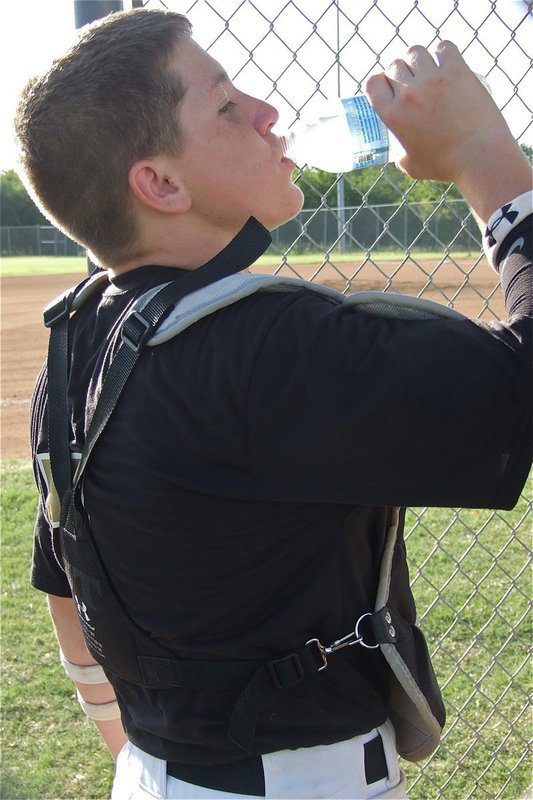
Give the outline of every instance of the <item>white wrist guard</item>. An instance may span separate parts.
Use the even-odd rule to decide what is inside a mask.
[[[120,712],[118,704],[116,700],[103,703],[90,703],[84,700],[78,690],[77,695],[78,701],[84,713],[91,719],[101,721],[106,721],[120,718]]]
[[[483,237],[483,248],[488,261],[494,270],[498,272],[498,256],[500,248],[506,237],[514,227],[518,225],[533,212],[533,191],[528,191],[507,203],[493,213],[489,219]]]
[[[86,684],[100,684],[107,683],[108,680],[102,668],[99,664],[89,665],[81,665],[75,664],[67,660],[60,648],[60,661],[67,675],[73,680],[79,683]]]

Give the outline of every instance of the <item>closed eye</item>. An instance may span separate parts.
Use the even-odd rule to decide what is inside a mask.
[[[226,104],[219,109],[220,113],[227,113],[234,109],[236,107],[236,103],[230,100],[228,100]]]

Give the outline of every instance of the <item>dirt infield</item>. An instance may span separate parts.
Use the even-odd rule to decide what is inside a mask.
[[[34,381],[46,354],[48,335],[42,324],[42,309],[50,300],[83,277],[76,275],[51,275],[35,277],[5,277],[1,279],[1,431],[0,445],[2,458],[29,457],[28,420],[30,399]],[[352,290],[374,289],[383,290],[391,280],[390,290],[408,294],[419,294],[422,290],[424,297],[445,303],[453,299],[455,308],[470,316],[490,320],[503,315],[503,304],[497,286],[497,278],[484,261],[476,265],[474,259],[468,261],[443,263],[431,279],[427,278],[435,269],[435,262],[406,262],[396,274],[399,265],[389,261],[378,264],[368,263],[363,267],[343,263],[337,269],[332,265],[325,266],[317,277],[317,264],[297,265],[298,277],[313,279],[342,290],[347,288],[346,278],[357,272],[357,276],[350,285]],[[283,268],[282,273],[294,276],[294,270]],[[489,305],[484,301],[493,295]]]

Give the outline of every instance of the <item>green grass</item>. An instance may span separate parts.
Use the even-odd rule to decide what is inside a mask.
[[[485,510],[413,509],[407,511],[406,532],[411,581],[448,712],[448,721],[442,746],[431,760],[427,774],[445,789],[442,796],[448,798],[525,798],[531,782],[532,762],[527,746],[532,730],[528,701],[532,677],[528,657],[532,633],[530,616],[532,502],[523,496],[512,512],[496,512]],[[411,797],[427,797],[431,792],[417,766],[407,769],[413,786]]]
[[[15,257],[3,257],[1,260],[1,273],[3,277],[20,276],[33,276],[55,274],[86,274],[87,270],[87,260],[85,256],[78,257],[74,256],[53,257],[51,256],[19,256]]]
[[[444,743],[427,765],[401,765],[407,769],[411,800],[434,798],[488,800],[518,800],[527,796],[532,768],[526,745],[532,728],[527,703],[532,677],[527,664],[527,650],[532,638],[529,622],[530,571],[527,566],[531,542],[531,507],[523,499],[512,512],[460,511],[446,509],[408,510],[406,527],[411,576],[423,622],[449,712]],[[32,528],[36,501],[30,467],[25,461],[7,461],[2,464],[2,640],[3,648],[2,783],[0,795],[4,800],[31,800],[89,798],[100,800],[108,799],[114,766],[95,729],[78,709],[72,684],[58,666],[57,649],[43,596],[29,587]]]
[[[73,684],[58,666],[58,649],[49,618],[44,595],[29,586],[29,574],[33,521],[36,504],[31,468],[24,461],[10,461],[2,463],[2,558],[1,562],[2,590],[2,762],[0,796],[4,800],[39,800],[75,798],[109,798],[114,763],[93,725],[79,710]]]
[[[87,270],[87,260],[85,256],[13,256],[1,258],[1,275],[7,277],[58,274],[85,274]],[[300,264],[321,263],[324,256],[322,252],[290,253],[287,257],[287,263],[296,266]],[[366,257],[366,253],[362,251],[352,252],[335,252],[330,253],[328,257],[333,263],[362,262]],[[400,263],[405,257],[405,251],[372,251],[372,261],[387,261]],[[279,265],[283,260],[283,255],[275,253],[267,253],[258,259],[257,264],[271,267]],[[426,251],[417,251],[410,254],[417,260],[435,260],[441,257],[441,253]],[[454,258],[459,259],[471,257],[471,253],[453,251]]]

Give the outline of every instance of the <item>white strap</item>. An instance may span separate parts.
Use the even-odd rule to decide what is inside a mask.
[[[67,675],[73,680],[79,683],[86,684],[100,684],[107,683],[108,680],[102,668],[99,664],[87,665],[81,665],[73,663],[67,660],[60,649],[60,661]]]
[[[293,292],[303,289],[316,295],[326,297],[339,304],[356,305],[362,310],[375,316],[413,320],[431,319],[443,317],[461,320],[465,317],[455,310],[434,302],[420,298],[374,291],[344,295],[333,289],[320,284],[314,284],[300,279],[274,275],[240,273],[229,276],[189,294],[179,300],[148,342],[149,346],[159,345],[171,339],[200,319],[251,295],[257,292]],[[156,287],[140,297],[135,306],[135,310],[141,311],[160,287]]]
[[[101,721],[106,721],[116,719],[120,717],[120,711],[116,699],[105,703],[90,703],[84,700],[79,691],[78,690],[77,695],[78,701],[84,713],[91,719]]]
[[[489,219],[483,237],[483,248],[488,261],[494,270],[498,272],[498,255],[501,245],[511,230],[533,213],[533,191],[529,191],[517,197],[494,212]]]

